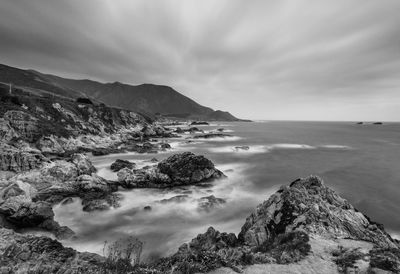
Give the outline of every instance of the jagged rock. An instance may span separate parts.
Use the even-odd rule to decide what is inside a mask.
[[[283,187],[262,204],[257,207],[256,211],[249,216],[243,226],[239,235],[239,239],[246,245],[257,247],[270,240],[279,234],[294,231],[300,229],[312,233],[332,238],[343,238],[370,241],[381,247],[396,247],[396,245],[388,234],[383,230],[381,226],[370,221],[366,216],[359,212],[350,204],[329,188],[325,186],[320,178],[313,176],[303,179],[299,179],[290,184],[290,186]]]
[[[86,253],[80,253],[70,248],[66,248],[56,241],[46,237],[40,237],[29,235],[22,235],[5,228],[0,228],[0,267],[1,273],[57,273],[61,274],[74,273],[99,273],[101,270],[101,266],[105,259],[96,254]]]
[[[300,179],[280,189],[266,201],[258,206],[255,212],[248,217],[239,234],[238,238],[233,234],[221,233],[210,227],[205,234],[200,234],[188,244],[182,245],[176,254],[159,262],[156,268],[166,271],[173,269],[184,271],[188,266],[195,272],[205,272],[224,266],[240,272],[244,266],[254,264],[274,264],[270,267],[264,267],[264,272],[259,269],[257,273],[283,272],[288,273],[308,273],[311,269],[303,268],[309,266],[311,260],[319,260],[314,264],[321,267],[321,271],[329,269],[329,273],[358,271],[358,260],[362,261],[362,271],[370,273],[398,273],[400,269],[400,250],[397,243],[384,231],[382,226],[371,221],[364,215],[356,210],[349,203],[323,184],[322,180],[315,176],[311,176],[305,179]],[[344,252],[323,254],[336,246],[341,247],[342,241],[354,249]],[[279,264],[292,265],[292,267],[279,267]],[[306,257],[308,261],[300,267],[301,263]],[[316,254],[312,252],[315,246]],[[362,251],[361,247],[368,248]],[[250,269],[245,273],[251,273]]]
[[[183,185],[197,184],[219,178],[226,177],[223,173],[214,167],[214,164],[203,156],[199,156],[189,152],[186,152],[181,154],[176,154],[162,161],[156,166],[151,166],[136,170],[130,170],[126,168],[122,169],[117,173],[118,179],[121,185],[127,188],[144,187],[162,188]]]
[[[40,167],[43,162],[47,159],[41,154],[32,150],[33,151],[25,151],[3,143],[0,143],[0,170],[7,171],[20,172],[29,170]]]
[[[44,153],[55,154],[61,154],[65,152],[64,148],[62,147],[55,136],[51,135],[49,136],[43,136],[39,139],[37,143],[37,147]]]
[[[113,172],[117,172],[122,169],[125,168],[131,169],[135,168],[136,164],[131,162],[127,160],[125,160],[117,159],[110,167]]]
[[[96,172],[96,169],[88,158],[83,154],[74,154],[71,158],[72,163],[77,167],[78,171],[78,175],[83,175],[85,174],[90,175],[95,172]]]
[[[17,138],[19,136],[11,126],[8,120],[6,120],[2,118],[0,118],[0,141],[3,142],[8,142],[12,140],[13,138]]]
[[[5,113],[3,118],[9,122],[10,126],[14,129],[18,136],[30,142],[34,141],[42,134],[39,128],[38,119],[29,114],[22,111],[10,110]]]
[[[220,178],[225,176],[221,171],[217,170],[212,162],[208,159],[203,156],[194,154],[190,152],[185,152],[180,154],[176,154],[160,162],[157,166],[161,173],[165,174],[169,176],[173,182],[177,182],[181,184],[193,184],[206,181],[211,179],[215,179]]]

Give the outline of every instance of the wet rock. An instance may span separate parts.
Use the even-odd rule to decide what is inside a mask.
[[[171,149],[171,145],[167,143],[162,143],[159,145],[161,149],[165,150],[166,149]]]
[[[190,124],[191,125],[209,125],[209,123],[204,121],[195,121]]]
[[[191,138],[198,139],[206,139],[217,138],[221,138],[232,137],[232,135],[220,133],[209,133],[207,134],[203,134],[194,136]]]
[[[120,170],[117,174],[118,180],[122,186],[127,188],[144,187],[164,188],[168,187],[186,185],[196,184],[209,181],[220,178],[225,177],[223,173],[215,168],[213,163],[203,156],[199,156],[189,152],[187,152],[180,154],[176,154],[162,161],[156,166],[149,166],[149,167],[136,170],[130,170],[126,168]]]
[[[152,209],[152,207],[150,206],[145,206],[143,209],[146,211],[151,211]]]
[[[158,159],[157,158],[153,158],[149,161],[153,163],[159,162],[158,161]]]
[[[199,210],[208,211],[209,211],[227,202],[225,201],[227,200],[220,198],[218,198],[213,195],[211,195],[206,197],[202,197],[196,201],[198,201],[198,206]]]
[[[111,167],[110,167],[113,172],[117,172],[122,169],[125,168],[131,169],[135,168],[136,164],[131,162],[127,160],[124,160],[118,159],[113,163],[112,163]]]
[[[71,197],[69,197],[65,199],[60,203],[63,205],[65,205],[73,203],[73,198]]]
[[[375,248],[370,251],[370,261],[371,273],[379,273],[383,272],[378,270],[390,271],[392,273],[400,273],[400,249],[398,248]]]
[[[238,146],[234,147],[234,150],[237,151],[242,151],[240,150],[244,151],[247,151],[251,148],[248,146]]]

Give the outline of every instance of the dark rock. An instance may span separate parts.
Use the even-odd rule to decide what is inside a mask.
[[[110,167],[113,172],[116,172],[124,168],[132,169],[135,168],[136,164],[131,162],[127,160],[125,160],[117,159]]]
[[[362,122],[357,122],[356,124],[362,125],[364,123]]]
[[[209,123],[204,121],[195,121],[190,124],[191,125],[209,125]]]
[[[226,177],[222,172],[216,169],[211,161],[202,156],[199,156],[189,152],[186,152],[181,154],[176,154],[162,161],[156,166],[149,166],[149,167],[136,170],[130,170],[126,168],[120,170],[117,174],[118,180],[122,186],[128,188],[145,187],[163,188],[184,185],[197,184],[215,179]]]
[[[143,209],[146,211],[151,211],[152,209],[152,207],[150,206],[145,206]]]
[[[158,162],[158,159],[157,158],[153,158],[149,161],[154,163]]]
[[[383,123],[381,122],[375,122],[372,124],[377,125],[383,125]]]
[[[221,138],[232,137],[232,135],[220,133],[209,133],[207,134],[203,134],[194,136],[191,138],[198,139],[206,139],[217,138]]]
[[[86,253],[80,253],[70,248],[65,248],[58,241],[45,237],[40,237],[29,235],[22,235],[14,232],[8,229],[0,228],[0,262],[2,273],[57,273],[61,274],[74,273],[100,273],[104,258],[96,254]]]
[[[243,150],[246,151],[247,151],[251,148],[248,146],[236,146],[234,149],[237,151]]]
[[[398,248],[380,248],[374,247],[370,252],[370,266],[373,270],[375,268],[387,271],[391,271],[391,273],[400,273],[400,249]],[[377,271],[371,271],[371,273],[375,273]]]

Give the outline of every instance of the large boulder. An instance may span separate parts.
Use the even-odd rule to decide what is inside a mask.
[[[162,161],[156,166],[151,166],[140,169],[133,170],[126,168],[120,170],[117,174],[118,180],[123,187],[130,188],[142,187],[163,188],[177,186],[197,184],[225,177],[223,173],[216,168],[212,162],[203,156],[196,155],[190,152],[186,152],[181,154],[176,154]]]
[[[323,181],[319,177],[313,176],[303,179],[299,179],[293,182],[288,186],[283,187],[262,204],[248,217],[239,234],[239,238],[244,244],[256,247],[261,245],[280,234],[298,230],[303,230],[313,234],[321,235],[328,238],[343,238],[369,241],[381,247],[395,247],[396,245],[391,237],[383,229],[382,225],[372,222],[363,214],[355,209],[349,202],[338,195],[331,189],[324,185]]]
[[[118,159],[113,163],[112,163],[111,167],[110,167],[113,172],[117,172],[122,169],[125,168],[131,169],[135,168],[136,164],[131,162],[127,160],[124,160]]]
[[[214,164],[208,159],[203,156],[194,154],[190,152],[185,152],[180,154],[176,154],[160,162],[157,167],[161,173],[168,175],[175,184],[194,184],[205,181],[220,178],[225,176],[222,172],[215,168]]]

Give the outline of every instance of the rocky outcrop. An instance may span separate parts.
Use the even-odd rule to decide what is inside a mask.
[[[8,145],[4,143],[0,143],[0,171],[8,171],[19,172],[26,171],[40,167],[42,163],[46,160],[44,156],[40,152],[36,150],[29,150],[19,149],[13,146]]]
[[[315,273],[309,268],[313,260],[318,261],[318,266],[321,270],[325,269],[331,273],[362,271],[359,273],[383,273],[382,270],[392,273],[398,273],[400,265],[400,250],[397,242],[386,233],[381,225],[373,222],[363,214],[325,185],[319,177],[311,176],[305,179],[298,179],[289,185],[283,187],[258,207],[246,220],[237,238],[234,234],[221,233],[212,228],[208,229],[206,233],[199,235],[189,243],[181,246],[176,254],[160,261],[156,267],[164,271],[171,268],[183,272],[190,268],[193,272],[207,272],[218,267],[229,267],[235,271],[241,271],[244,267],[254,264],[267,264],[262,273],[278,272],[293,273],[308,271]],[[307,257],[308,263],[301,264]],[[252,273],[250,267],[246,273]],[[343,248],[343,243],[349,247]],[[226,271],[222,273],[233,273]]]
[[[117,185],[106,180],[94,174],[95,168],[84,154],[75,154],[68,161],[64,160],[59,160],[43,164],[41,168],[16,175],[7,180],[1,182],[0,199],[0,217],[6,225],[15,229],[26,228],[40,228],[53,232],[57,238],[64,238],[72,236],[73,232],[66,227],[61,226],[53,220],[54,215],[52,206],[68,197],[81,197],[84,210],[89,211],[98,209],[103,210],[112,207],[117,207],[120,199],[118,195],[113,194],[117,189]]]
[[[203,156],[196,155],[190,152],[184,152],[186,153],[176,154],[162,161],[155,166],[142,168],[142,169],[132,169],[125,168],[120,170],[117,174],[119,182],[123,187],[130,188],[144,187],[163,188],[176,186],[197,184],[215,179],[226,177],[222,172],[215,168],[214,164],[209,160]]]
[[[208,134],[203,134],[194,136],[191,138],[198,139],[204,139],[221,138],[232,137],[232,135],[221,133],[206,133]]]
[[[9,229],[0,228],[0,273],[57,273],[61,274],[74,273],[101,273],[104,258],[96,254],[86,253],[81,253],[76,251],[71,248],[65,248],[58,242],[49,238],[18,234]]]
[[[382,247],[397,247],[390,235],[386,233],[381,225],[370,221],[368,217],[355,209],[349,202],[338,195],[331,189],[324,185],[321,179],[317,177],[312,176],[305,179],[299,179],[295,181],[289,186],[283,187],[262,204],[248,217],[239,234],[239,239],[248,246],[257,247],[270,240],[280,234],[298,230],[303,230],[309,233],[320,235],[329,238],[343,238],[373,242],[376,245]]]
[[[113,172],[117,172],[122,169],[125,168],[131,169],[135,168],[136,164],[131,162],[127,160],[125,160],[117,159],[110,167],[110,168]]]

